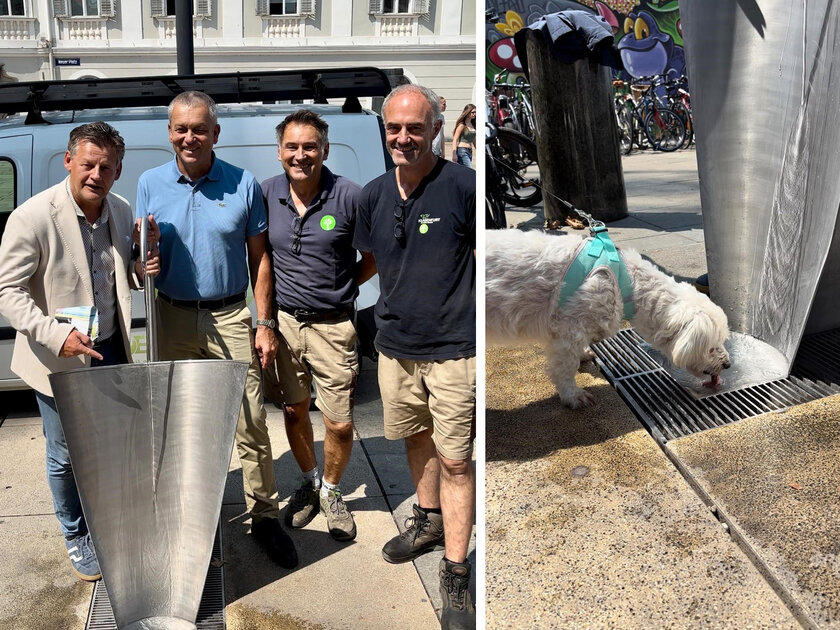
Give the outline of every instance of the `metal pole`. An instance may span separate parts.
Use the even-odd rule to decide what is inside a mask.
[[[144,292],[146,315],[146,357],[148,362],[156,362],[158,359],[157,342],[157,330],[155,312],[154,276],[146,276],[144,279]],[[141,220],[140,240],[141,256],[141,262],[145,266],[148,256],[148,217],[144,216]]]
[[[177,56],[177,71],[178,75],[195,75],[194,68],[193,18],[192,15],[192,6],[193,0],[176,0],[176,34]]]

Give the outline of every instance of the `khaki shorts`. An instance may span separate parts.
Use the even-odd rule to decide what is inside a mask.
[[[476,366],[475,357],[437,361],[418,361],[406,359],[394,359],[380,353],[378,369],[379,383],[384,412],[385,438],[390,439],[403,439],[430,428],[434,429],[432,437],[438,452],[445,457],[454,460],[465,460],[471,457],[475,432],[476,410]]]
[[[316,393],[316,406],[331,420],[337,422],[353,422],[354,397],[359,365],[356,349],[357,335],[350,318],[333,322],[301,323],[287,313],[280,311],[276,315],[278,339],[278,350],[273,370],[265,370],[264,375],[266,397],[280,404],[294,404],[306,400],[310,395],[310,388],[314,381]]]

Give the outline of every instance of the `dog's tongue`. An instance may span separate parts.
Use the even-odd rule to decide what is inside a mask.
[[[711,375],[711,376],[709,381],[703,383],[703,386],[712,389],[716,389],[720,384],[720,378],[718,374]]]

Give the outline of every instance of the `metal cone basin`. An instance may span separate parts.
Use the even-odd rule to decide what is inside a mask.
[[[83,508],[118,627],[133,630],[177,630],[194,628],[220,511],[248,367],[246,362],[211,360],[148,363],[81,369],[49,376],[71,459]]]
[[[776,354],[778,378],[787,376],[803,334],[840,327],[840,310],[835,307],[840,286],[840,238],[836,238],[840,188],[837,166],[840,162],[840,4],[827,0],[810,0],[806,3],[786,0],[751,0],[710,3],[706,0],[682,0],[680,8],[697,140],[697,157],[711,294],[729,316],[730,328],[766,343],[769,349],[759,360],[752,351],[742,359],[766,362],[768,356]]]

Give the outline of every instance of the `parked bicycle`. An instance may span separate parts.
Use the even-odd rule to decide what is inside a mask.
[[[503,198],[506,203],[520,207],[529,207],[541,201],[542,193],[538,178],[538,174],[528,170],[537,165],[537,150],[535,142],[525,135],[511,128],[495,126],[495,136],[486,142],[488,167],[487,172],[489,177],[491,161],[496,169],[496,177],[504,183]],[[532,180],[531,175],[537,178]]]
[[[485,127],[485,157],[486,161],[485,176],[485,207],[486,211],[485,224],[486,229],[501,229],[507,226],[505,211],[506,206],[504,196],[506,185],[497,165],[490,147],[496,142],[497,137],[496,126],[488,121]]]
[[[531,96],[531,85],[520,80],[513,83],[508,82],[509,72],[505,70],[494,77],[493,87],[494,91],[505,95],[511,112],[512,116],[501,123],[514,129],[534,139],[537,130],[537,126]]]
[[[650,143],[654,150],[675,151],[684,144],[686,132],[685,125],[679,115],[662,101],[656,93],[658,88],[665,85],[665,77],[642,77],[639,83],[631,84],[631,90],[636,90],[640,95],[638,102],[630,95],[623,97],[619,106],[617,102],[617,115],[620,127],[624,126],[625,131],[629,120],[631,141],[622,140],[623,148],[627,154],[632,150],[632,144],[636,144],[640,149],[645,148],[644,140]]]
[[[687,147],[692,144],[694,137],[693,118],[691,110],[690,94],[688,90],[688,81],[687,76],[683,75],[676,79],[666,81],[664,85],[667,91],[667,105],[679,115],[686,128],[686,136],[683,146]]]

